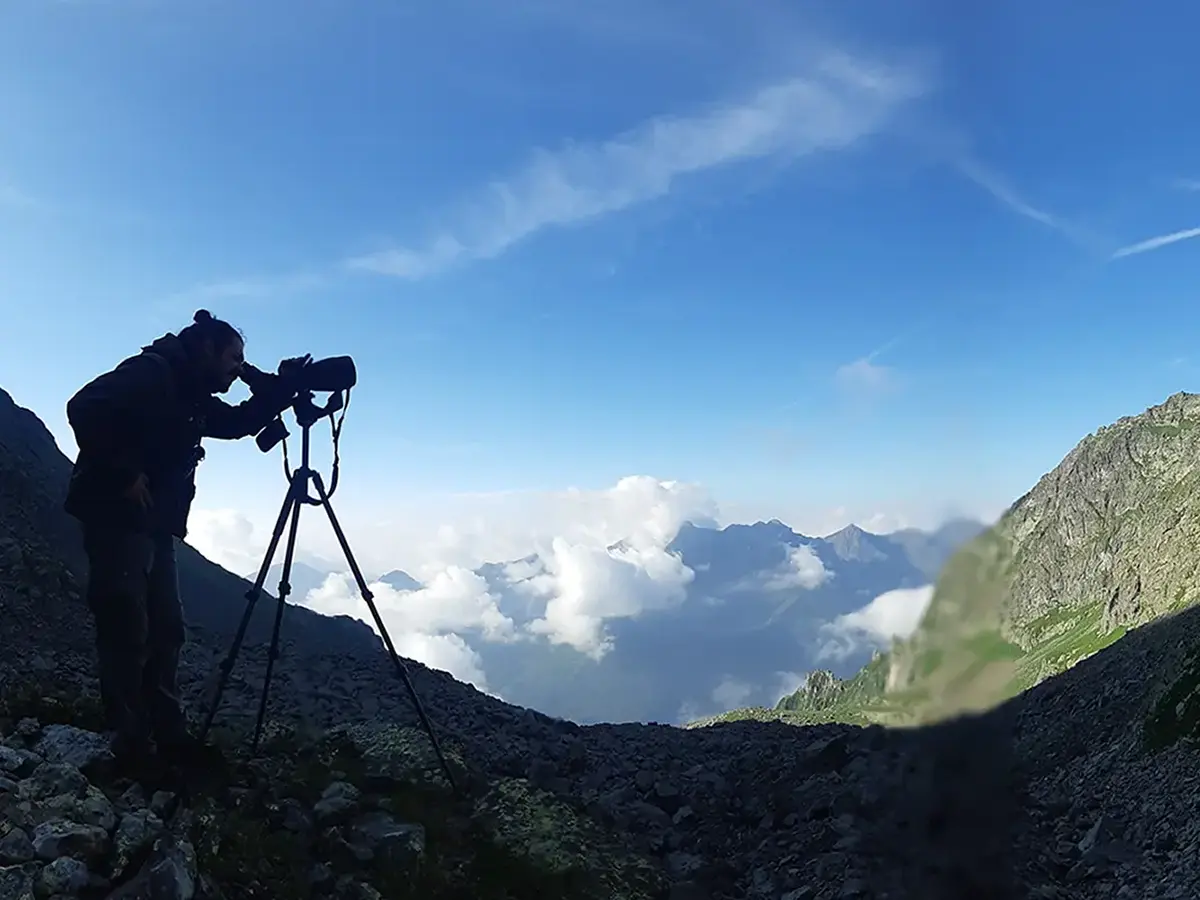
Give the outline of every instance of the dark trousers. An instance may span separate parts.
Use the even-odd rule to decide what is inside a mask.
[[[174,537],[168,533],[144,534],[100,525],[84,527],[84,543],[90,567],[86,597],[95,625],[102,699],[109,728],[115,732],[114,749],[145,750],[152,739],[161,743],[179,739],[187,727],[177,690],[179,656],[184,640],[184,625],[178,586]]]

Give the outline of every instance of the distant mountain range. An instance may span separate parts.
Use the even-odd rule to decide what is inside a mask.
[[[599,662],[567,645],[554,645],[542,638],[503,645],[465,636],[482,659],[490,688],[511,702],[575,721],[679,721],[737,706],[772,703],[814,666],[823,628],[840,616],[862,609],[882,593],[929,584],[953,550],[983,529],[974,522],[952,522],[931,533],[909,530],[879,536],[851,526],[825,538],[808,538],[775,521],[719,528],[685,524],[668,548],[694,573],[682,604],[606,623],[616,647]],[[79,529],[61,509],[71,466],[42,422],[0,389],[0,537],[39,535],[79,578],[86,570]],[[184,544],[178,549],[179,578],[189,624],[231,637],[244,613],[247,591],[257,572],[239,578]],[[367,624],[349,616],[325,616],[300,607],[288,616],[287,638],[303,646],[354,653],[378,652],[381,643]],[[506,615],[520,627],[543,615],[546,599],[533,597],[521,584],[545,571],[545,561],[533,556],[516,563],[491,563],[478,568]],[[298,560],[292,565],[290,601],[295,605],[323,583],[329,572]],[[275,604],[260,601],[250,624],[249,641],[269,639]],[[826,668],[848,676],[870,657],[871,647],[863,645]],[[378,578],[400,592],[419,589],[420,582],[398,569]],[[278,586],[281,563],[269,569],[264,591],[272,597]]]
[[[931,586],[946,559],[985,528],[980,523],[956,519],[931,532],[909,529],[879,536],[852,525],[823,538],[808,538],[776,520],[715,528],[685,523],[668,548],[694,573],[683,604],[607,622],[615,647],[599,662],[566,645],[556,645],[542,639],[505,644],[464,636],[482,659],[489,686],[507,700],[579,722],[612,721],[678,722],[749,703],[771,705],[817,665],[845,675],[858,670],[881,644],[858,637],[835,661],[818,657],[830,624],[891,591]],[[520,585],[545,572],[545,562],[535,554],[518,561],[484,564],[477,571],[500,601],[500,610],[521,628],[544,614],[545,600],[532,597]],[[318,586],[327,574],[306,566],[293,575],[293,599],[302,599],[301,585]],[[419,589],[420,582],[398,569],[378,579],[401,591]]]

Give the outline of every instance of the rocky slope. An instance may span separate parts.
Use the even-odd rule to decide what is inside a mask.
[[[50,432],[34,413],[17,405],[8,393],[0,387],[0,539],[17,537],[38,542],[70,573],[78,576],[87,570],[77,523],[61,511],[72,466],[57,446]],[[179,579],[186,612],[191,621],[203,627],[232,632],[241,616],[251,583],[210,562],[185,543],[178,548]],[[323,617],[296,606],[288,627],[298,639],[348,649],[378,646],[378,641],[367,625],[349,617]],[[269,634],[273,620],[272,599],[265,591],[252,619],[250,633],[258,638]]]
[[[922,734],[920,746],[906,736],[832,726],[805,731],[753,722],[692,733],[666,726],[592,726],[587,729],[502,703],[440,673],[409,664],[467,796],[454,798],[442,783],[424,735],[385,656],[322,653],[289,640],[271,696],[271,733],[277,736],[262,757],[252,760],[246,750],[245,728],[254,714],[266,659],[262,644],[247,647],[226,697],[217,738],[231,750],[232,774],[195,790],[164,850],[135,871],[117,870],[117,833],[123,816],[138,810],[122,798],[131,786],[93,776],[91,791],[72,769],[90,768],[79,752],[66,761],[47,749],[46,732],[23,718],[93,729],[97,727],[87,618],[81,615],[70,579],[24,544],[20,562],[6,566],[0,582],[5,668],[0,689],[9,710],[8,745],[43,759],[21,755],[0,785],[0,817],[15,849],[0,878],[37,885],[55,877],[72,878],[70,890],[95,896],[141,896],[120,882],[164,865],[176,874],[192,862],[164,862],[164,854],[196,860],[191,882],[204,888],[154,896],[389,896],[799,898],[886,895],[884,887],[922,876],[904,861],[920,856],[903,818],[927,817],[939,802],[932,793],[916,807],[901,795],[910,790],[912,766],[926,766],[943,754],[969,754],[971,743]],[[182,669],[189,701],[197,709],[208,676],[224,651],[224,641],[193,629]],[[426,866],[398,871],[355,845],[385,835],[426,835]],[[994,809],[1010,810],[1009,767],[999,758],[970,788],[973,794],[995,796]],[[980,839],[978,851],[926,851],[962,860],[975,870],[1009,878],[1001,861],[989,860],[993,842]],[[315,810],[323,799],[356,801],[351,815],[330,835]],[[83,836],[37,850],[51,821],[57,831]],[[59,733],[52,741],[76,743],[96,752],[96,741],[79,732]],[[27,778],[52,778],[56,787],[20,787]],[[397,838],[396,852],[413,857],[413,847]],[[297,859],[326,864],[297,872]],[[67,579],[58,589],[42,573]]]
[[[1182,898],[1200,895],[1200,780],[1194,732],[1200,711],[1200,618],[1194,609],[1131,631],[1122,640],[988,713],[911,729],[743,721],[696,729],[635,725],[582,727],[511,706],[412,662],[409,669],[466,791],[450,796],[389,662],[377,651],[325,651],[306,640],[289,640],[277,665],[268,745],[251,759],[244,738],[266,662],[261,644],[245,649],[218,722],[230,765],[191,784],[178,816],[164,820],[166,796],[110,779],[89,729],[96,727],[89,621],[78,599],[78,583],[41,524],[8,505],[0,507],[8,536],[0,566],[0,735],[0,889],[13,885],[13,896],[220,897],[521,897],[793,900],[837,898]],[[187,695],[194,709],[227,637],[193,628],[183,668]],[[823,695],[835,702],[839,690],[826,683]]]

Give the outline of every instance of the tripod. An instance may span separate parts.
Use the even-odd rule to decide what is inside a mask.
[[[403,661],[399,658],[368,587],[333,509],[319,473],[310,467],[310,428],[321,418],[334,412],[342,406],[341,395],[335,393],[324,408],[313,404],[312,391],[302,391],[292,405],[302,432],[301,464],[289,477],[289,486],[264,558],[253,586],[247,593],[247,605],[227,657],[220,665],[220,678],[198,737],[203,741],[209,732],[251,620],[254,608],[262,590],[286,522],[290,522],[266,671],[258,708],[252,747],[257,752],[261,736],[274,664],[279,654],[278,647],[286,599],[291,590],[290,582],[301,504],[320,505],[325,511],[361,594],[369,608],[398,676],[406,686],[416,712],[430,740],[452,790],[458,789],[449,766]],[[316,489],[317,498],[309,496],[308,487],[310,480]],[[278,419],[277,431],[287,436]],[[337,485],[336,463],[332,482]]]

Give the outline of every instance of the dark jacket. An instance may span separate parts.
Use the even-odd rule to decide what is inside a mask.
[[[292,402],[295,392],[274,376],[247,400],[235,406],[223,402],[200,382],[198,369],[181,339],[169,333],[81,388],[67,404],[67,415],[79,448],[64,507],[69,514],[82,521],[145,532],[165,530],[183,539],[195,490],[194,470],[203,456],[201,438],[236,439],[256,434]],[[141,472],[148,477],[153,507],[145,511],[122,495]]]

